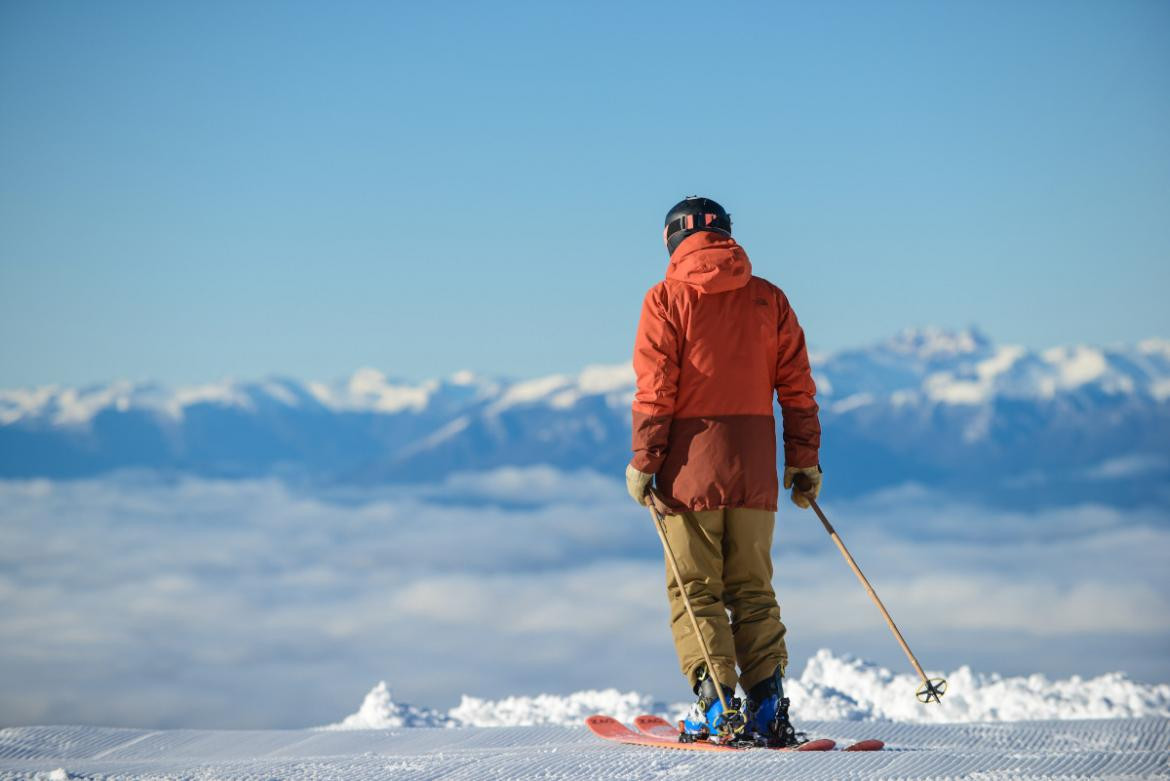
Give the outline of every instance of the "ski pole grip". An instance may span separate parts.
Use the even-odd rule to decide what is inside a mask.
[[[793,476],[793,484],[796,490],[802,493],[808,493],[812,488],[812,483],[809,477],[806,474],[798,473]]]

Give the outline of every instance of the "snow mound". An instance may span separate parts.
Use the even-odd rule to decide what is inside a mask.
[[[627,723],[639,714],[660,713],[667,707],[646,695],[630,692],[622,692],[612,689],[580,691],[566,696],[544,694],[532,697],[510,697],[495,701],[481,699],[464,695],[459,705],[452,709],[449,716],[465,726],[523,726],[546,725],[579,726],[588,715],[604,713]]]
[[[1134,682],[1118,671],[1087,680],[1078,676],[1054,681],[1040,674],[1015,677],[975,673],[966,665],[945,676],[949,687],[940,704],[922,705],[912,696],[920,681],[912,674],[897,674],[877,665],[822,649],[809,659],[799,679],[790,679],[787,692],[793,701],[793,713],[808,720],[882,720],[925,723],[1005,721],[1170,716],[1170,684],[1149,685]]]
[[[923,705],[913,696],[919,682],[912,674],[896,674],[874,663],[822,649],[809,659],[800,677],[786,679],[786,693],[792,700],[792,715],[799,721],[891,721],[918,723],[998,722],[1111,718],[1170,717],[1170,684],[1138,684],[1119,671],[1088,679],[1077,676],[1056,681],[1039,674],[1014,677],[975,673],[966,665],[945,676],[949,686],[941,704]],[[324,729],[376,729],[419,726],[450,726],[483,727],[550,725],[581,726],[585,716],[601,712],[628,723],[638,714],[653,713],[675,722],[690,707],[690,703],[664,704],[644,694],[613,689],[581,691],[567,695],[546,694],[490,700],[464,695],[459,705],[444,714],[432,710],[394,703],[383,681],[368,694],[358,712]]]
[[[374,729],[391,729],[405,727],[443,727],[456,726],[457,722],[440,712],[428,708],[398,703],[394,701],[390,690],[385,682],[381,681],[366,695],[358,711],[345,718],[342,722],[321,728],[329,730]]]

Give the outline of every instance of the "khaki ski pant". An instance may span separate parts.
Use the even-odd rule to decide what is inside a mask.
[[[665,517],[666,537],[676,557],[685,587],[712,658],[716,680],[733,688],[739,680],[746,690],[770,676],[777,666],[786,667],[785,630],[771,582],[774,569],[770,555],[776,513],[760,509],[733,508],[704,511],[692,511]],[[694,686],[698,667],[704,663],[701,647],[696,638],[678,586],[667,561],[667,585],[673,637],[682,672]]]

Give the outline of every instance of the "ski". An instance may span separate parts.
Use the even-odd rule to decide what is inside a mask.
[[[643,715],[635,718],[634,723],[638,731],[647,736],[678,741],[680,729],[660,717],[652,715]],[[884,747],[884,742],[876,739],[869,739],[860,741],[843,748],[842,751],[878,751]],[[803,751],[822,751],[831,749],[835,744],[832,740],[823,739],[811,741],[794,748]],[[793,748],[773,750],[793,750]],[[827,743],[828,747],[820,747]]]
[[[638,718],[654,720],[662,724],[647,724],[647,728],[655,728],[655,733],[635,732],[613,718],[602,715],[594,715],[585,719],[586,726],[597,736],[606,740],[631,745],[638,745],[677,750],[733,752],[745,749],[702,741],[683,743],[678,740],[678,731],[666,722],[653,716]],[[836,742],[825,739],[808,742],[796,747],[774,750],[783,751],[827,751],[832,749]],[[669,737],[661,728],[663,724],[670,732]],[[642,729],[642,724],[637,725]]]
[[[681,743],[676,740],[656,737],[635,732],[613,718],[602,715],[593,715],[585,719],[586,725],[593,734],[606,740],[631,745],[638,745],[678,750],[719,751],[735,751],[736,749],[709,743]]]

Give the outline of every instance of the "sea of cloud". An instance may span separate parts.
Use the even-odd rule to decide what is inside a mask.
[[[330,492],[302,489],[277,480],[222,481],[130,473],[91,481],[0,481],[0,724],[92,723],[140,726],[292,727],[335,722],[378,680],[385,678],[404,701],[446,710],[467,696],[494,698],[616,687],[675,703],[686,695],[670,644],[659,543],[646,514],[629,501],[620,482],[600,475],[531,468],[452,476],[441,484]],[[953,502],[920,486],[905,485],[849,502],[833,500],[829,481],[824,506],[927,668],[951,670],[963,664],[1009,675],[1097,675],[1119,669],[1150,683],[1170,681],[1170,511],[1157,507],[1122,511],[1103,503],[1016,514]],[[861,656],[902,672],[907,664],[879,616],[813,515],[785,505],[777,519],[776,580],[796,672],[822,647]]]

